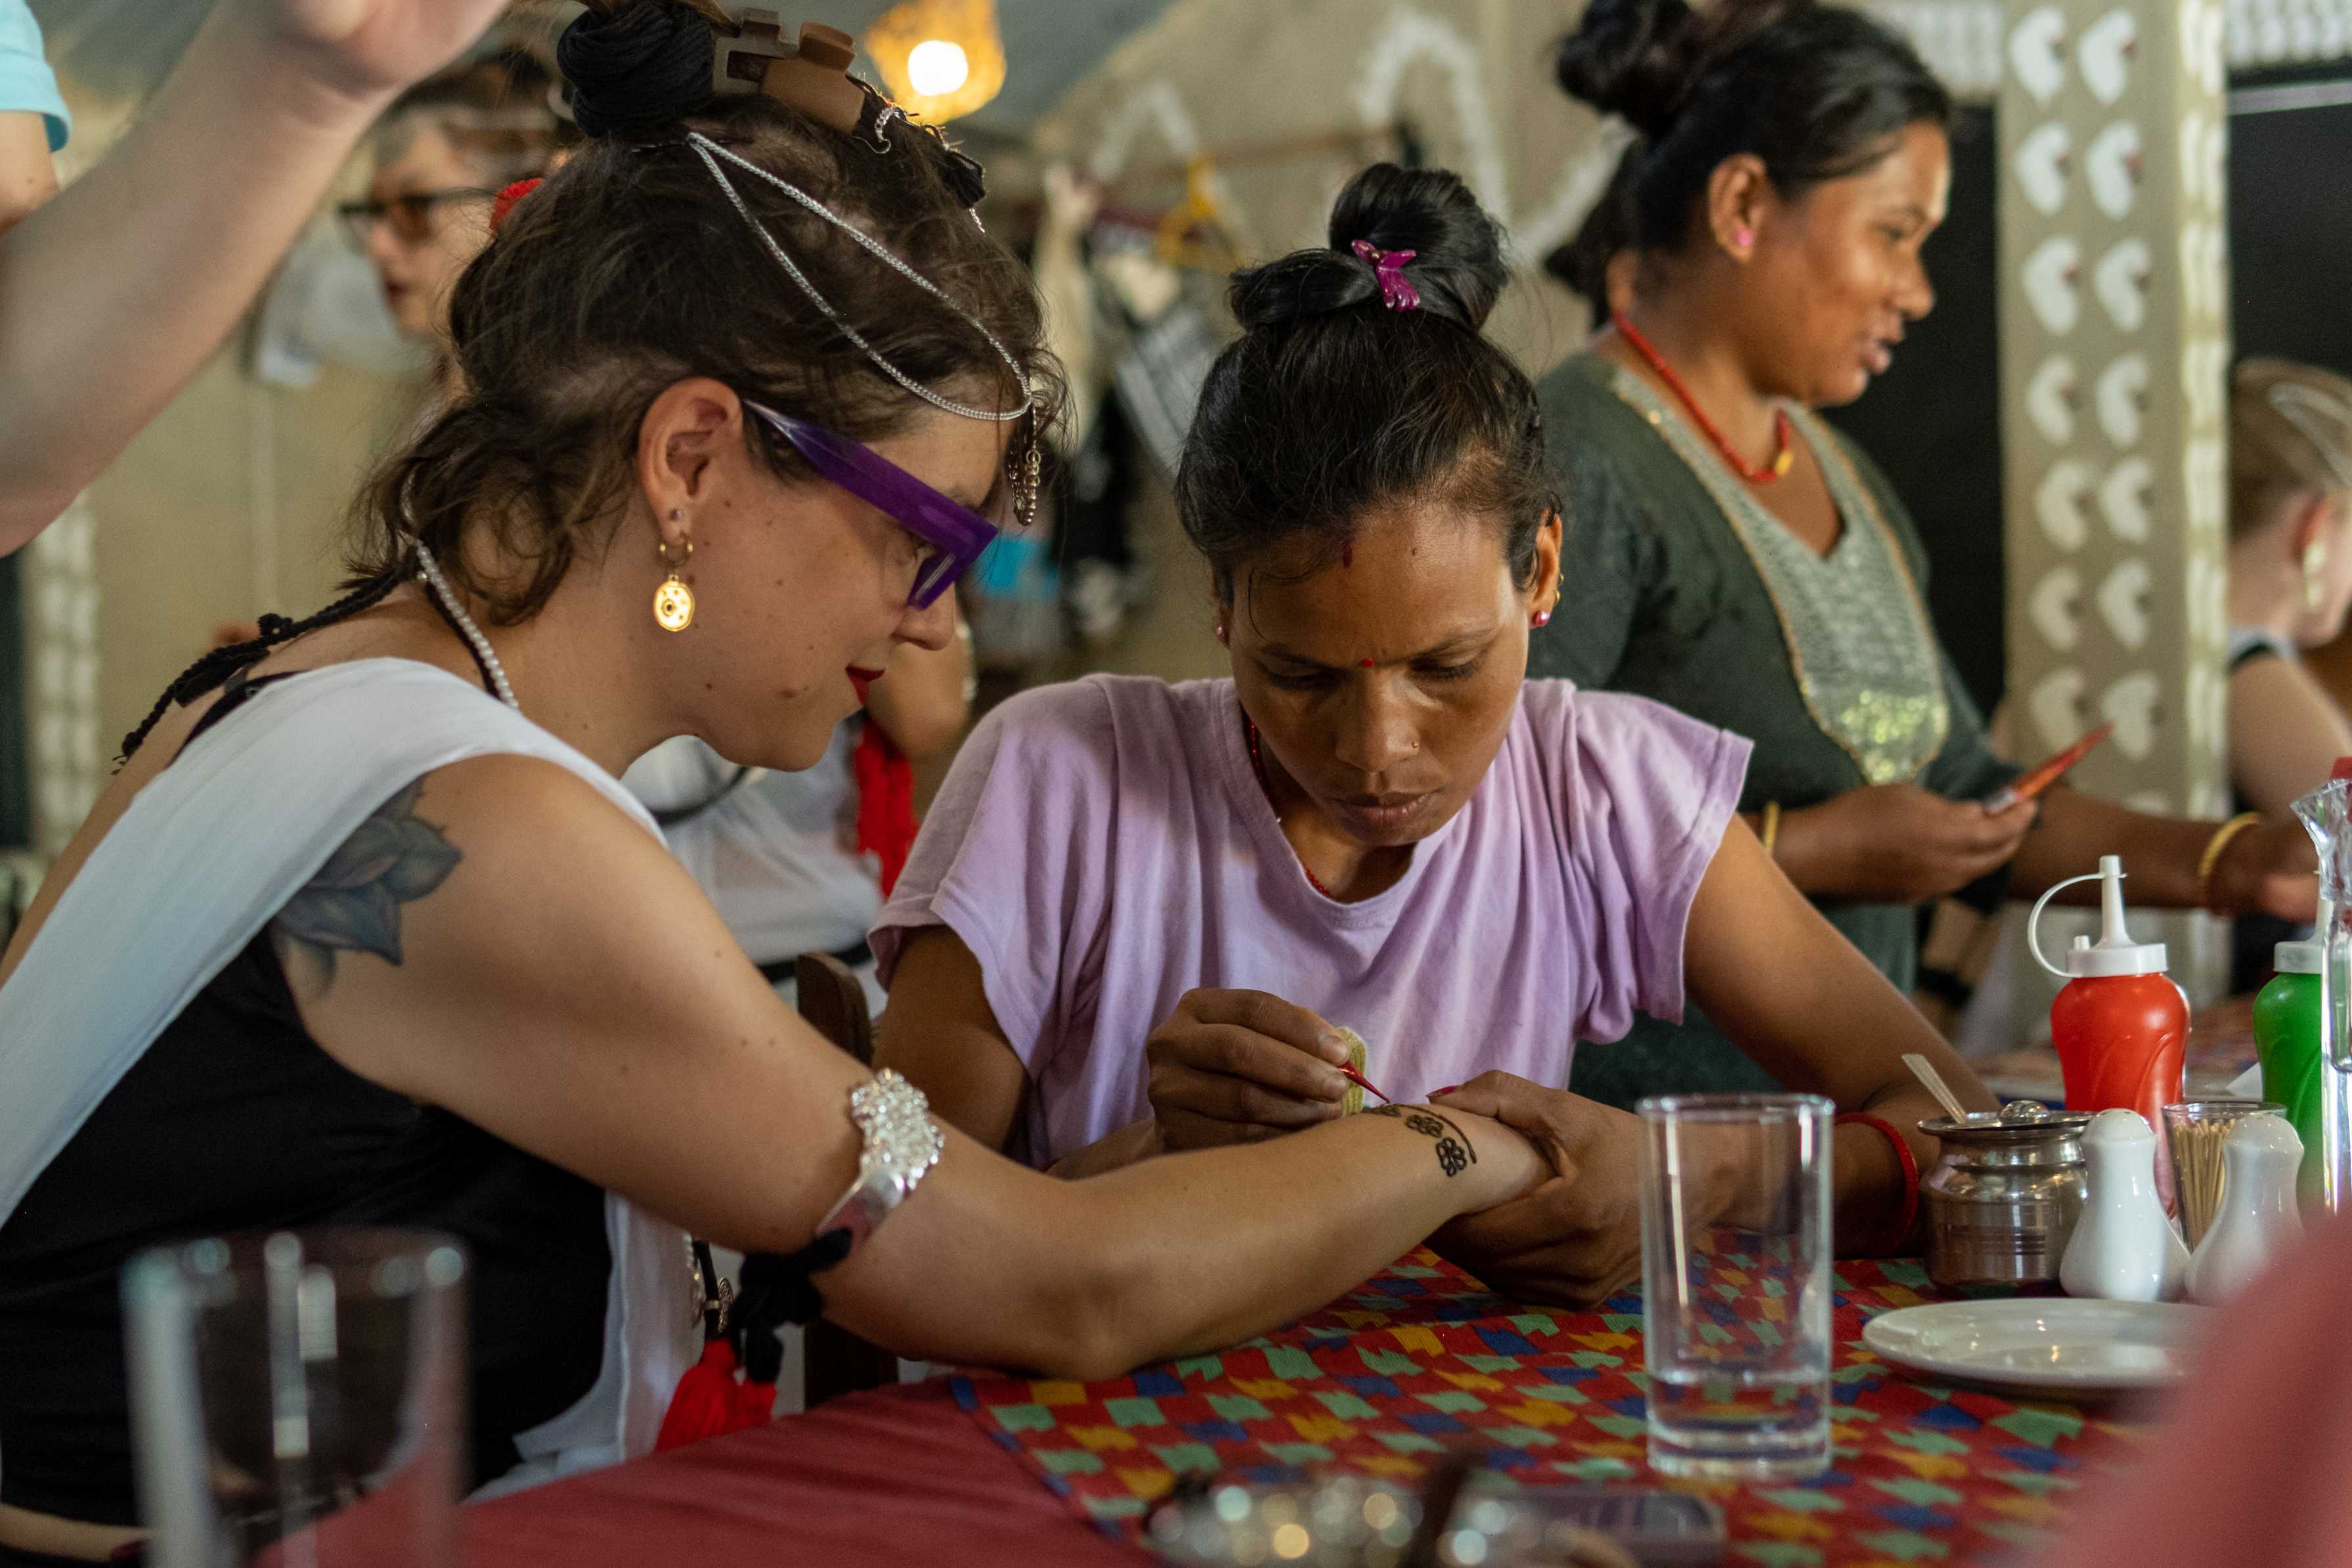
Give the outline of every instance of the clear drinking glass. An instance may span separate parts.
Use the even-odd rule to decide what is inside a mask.
[[[1652,1468],[1666,1475],[1722,1479],[1791,1479],[1818,1474],[1829,1462],[1832,1266],[1831,1100],[1818,1096],[1790,1094],[1704,1094],[1648,1097],[1637,1106],[1645,1125],[1641,1177],[1649,1447]]]
[[[140,1254],[125,1269],[123,1288],[136,1470],[152,1568],[224,1568],[257,1562],[299,1568],[436,1568],[457,1560],[457,1501],[466,1468],[466,1254],[454,1238],[425,1231],[351,1227],[200,1240]]]

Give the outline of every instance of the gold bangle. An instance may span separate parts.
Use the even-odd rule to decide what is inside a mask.
[[[2198,864],[2196,880],[2196,908],[2210,910],[2210,883],[2213,872],[2228,845],[2239,833],[2261,822],[2261,813],[2246,811],[2218,826],[2205,846]]]
[[[1759,836],[1760,843],[1769,858],[1773,857],[1781,817],[1781,807],[1778,802],[1768,802],[1763,808]]]

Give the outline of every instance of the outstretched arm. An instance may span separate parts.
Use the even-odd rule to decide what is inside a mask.
[[[100,164],[0,237],[0,552],[18,548],[53,521],[215,351],[275,267],[360,135],[401,89],[447,62],[498,15],[501,0],[223,0],[138,123]]]
[[[778,1002],[674,858],[580,781],[544,763],[499,756],[456,764],[393,796],[276,928],[305,1021],[323,1047],[362,1076],[465,1119],[719,1243],[751,1250],[794,1251],[851,1181],[859,1151],[845,1097],[867,1074]],[[1449,1110],[1443,1137],[1379,1116],[1259,1145],[1158,1159],[1093,1181],[1061,1182],[1025,1170],[950,1130],[942,1163],[858,1254],[818,1281],[838,1321],[901,1352],[1081,1375],[1105,1374],[1151,1358],[1227,1343],[1321,1303],[1392,1259],[1449,1217],[1525,1192],[1545,1169],[1528,1141],[1477,1117]]]

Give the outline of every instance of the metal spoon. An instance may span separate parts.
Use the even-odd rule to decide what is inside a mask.
[[[1903,1058],[1904,1062],[1937,1100],[1954,1122],[1963,1126],[1971,1125],[1979,1115],[1967,1110],[1957,1099],[1928,1058],[1919,1053],[1906,1053]]]

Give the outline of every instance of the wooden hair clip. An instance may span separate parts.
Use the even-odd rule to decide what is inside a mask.
[[[847,75],[856,50],[853,36],[820,23],[803,23],[796,46],[783,39],[782,20],[774,11],[751,8],[714,39],[714,89],[721,93],[761,92],[846,134],[858,134],[868,117],[872,90]],[[707,15],[719,9],[715,0],[702,0],[694,7]]]

